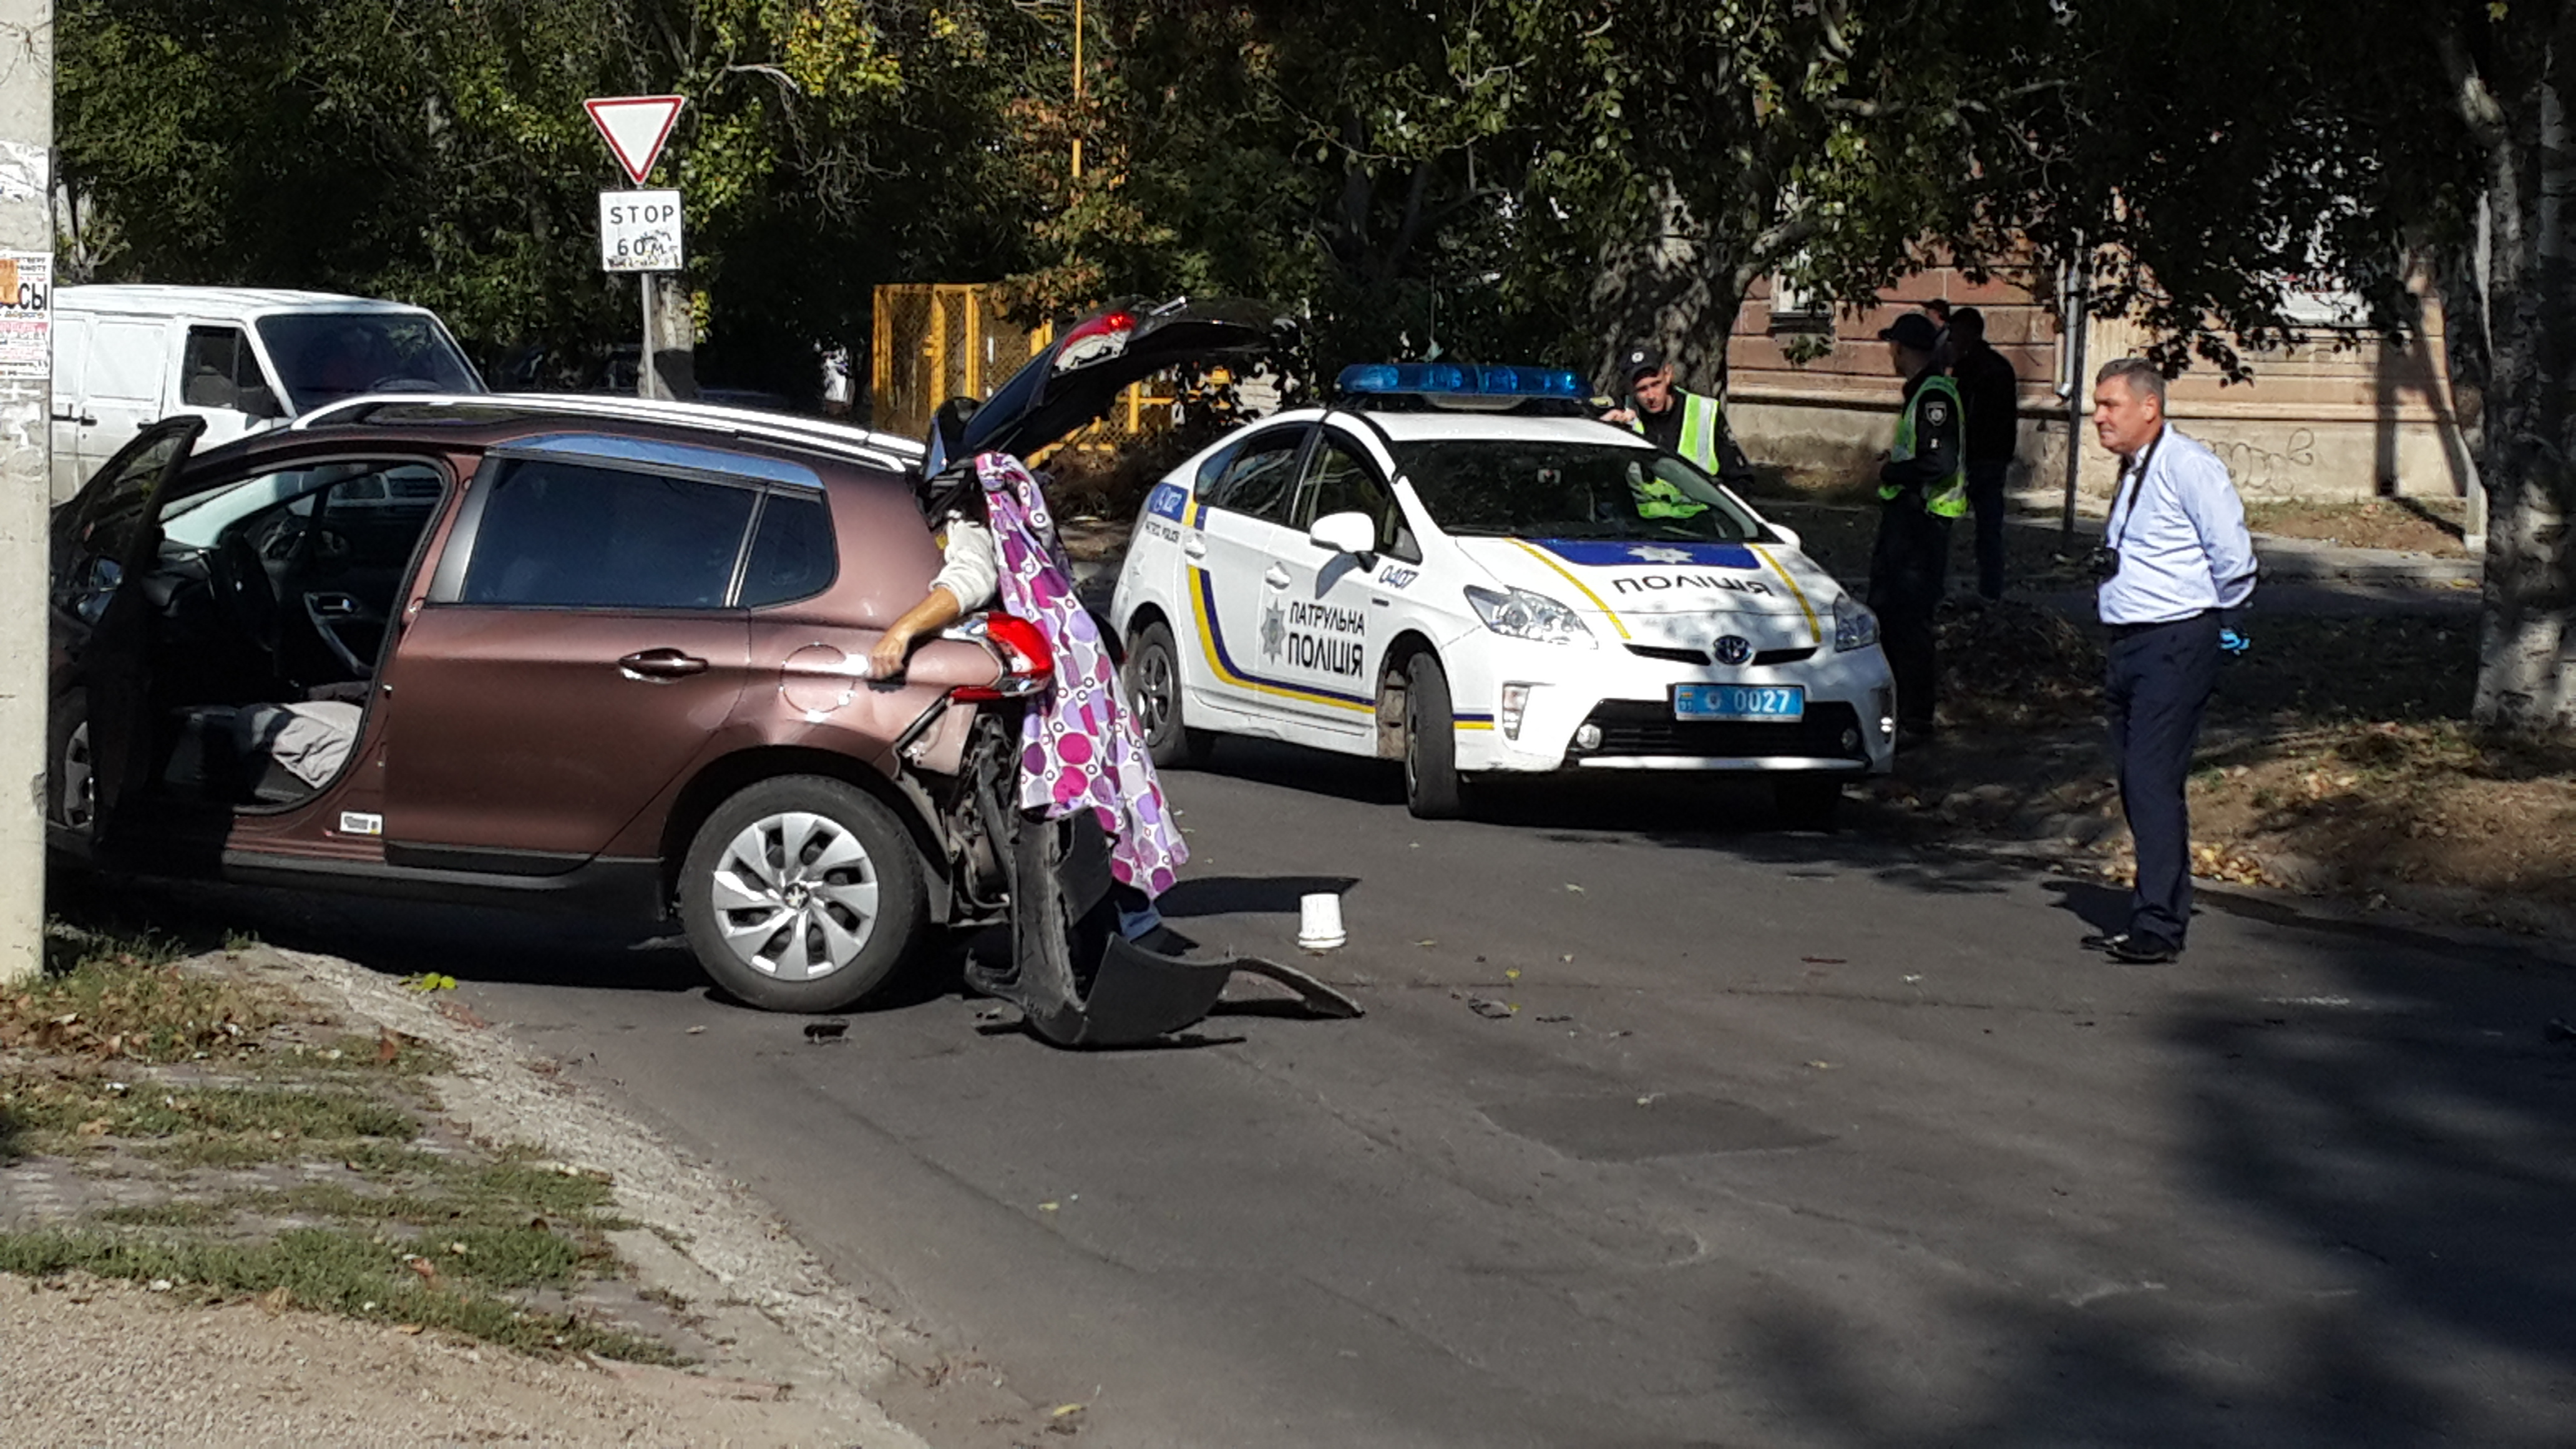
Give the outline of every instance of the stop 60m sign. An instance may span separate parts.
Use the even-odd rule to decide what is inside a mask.
[[[680,193],[675,190],[618,190],[599,193],[602,267],[609,272],[672,271],[682,269],[684,258]]]

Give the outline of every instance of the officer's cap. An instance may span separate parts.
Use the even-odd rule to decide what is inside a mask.
[[[1659,350],[1650,345],[1638,344],[1627,349],[1624,355],[1624,373],[1628,381],[1632,383],[1641,377],[1662,371],[1664,360]]]
[[[1930,318],[1918,312],[1909,312],[1896,319],[1894,323],[1878,332],[1878,337],[1916,351],[1930,353],[1938,346],[1939,328]]]

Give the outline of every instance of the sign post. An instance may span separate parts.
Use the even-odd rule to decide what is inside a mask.
[[[677,95],[593,98],[584,108],[635,189],[602,191],[600,198],[602,268],[609,273],[638,273],[642,318],[638,395],[668,399],[694,397],[693,331],[684,294],[668,277],[684,266],[683,215],[679,191],[644,189],[686,101]]]

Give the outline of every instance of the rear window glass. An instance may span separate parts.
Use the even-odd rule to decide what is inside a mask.
[[[408,391],[466,393],[484,391],[473,370],[434,319],[424,314],[380,313],[294,313],[261,318],[256,325],[297,413],[363,393]]]
[[[461,596],[468,605],[624,609],[710,609],[724,606],[758,494],[749,488],[531,458],[507,464],[484,506]]]
[[[820,498],[774,493],[767,498],[755,532],[740,599],[741,607],[755,608],[812,597],[830,585],[837,573],[837,553],[828,506]]]

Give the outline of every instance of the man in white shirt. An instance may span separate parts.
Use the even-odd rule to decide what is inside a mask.
[[[2182,951],[2192,906],[2186,785],[2197,736],[2215,685],[2227,612],[2245,605],[2254,590],[2257,566],[2241,504],[2225,465],[2209,449],[2172,429],[2164,419],[2165,379],[2156,365],[2134,356],[2110,362],[2097,373],[2093,419],[2101,443],[2123,460],[2099,556],[2098,613],[2109,634],[2106,700],[2124,807],[2135,845],[2136,869],[2129,929],[2089,941],[2123,963],[2154,964],[2173,961]]]

